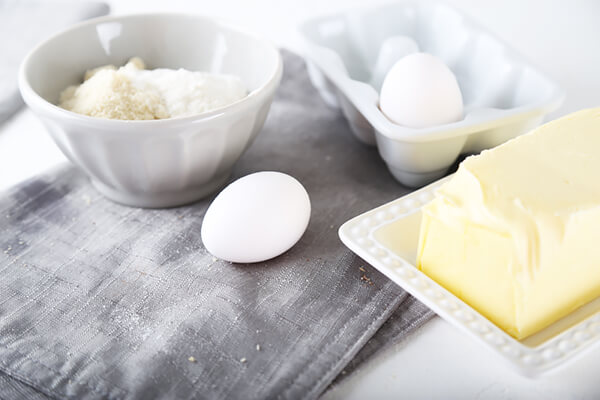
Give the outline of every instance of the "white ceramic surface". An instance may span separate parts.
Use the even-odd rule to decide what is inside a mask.
[[[444,175],[460,154],[478,152],[526,132],[541,123],[543,117],[561,104],[564,96],[559,87],[499,40],[448,5],[434,2],[420,1],[415,3],[399,2],[372,8],[359,9],[327,17],[311,19],[300,26],[312,81],[328,104],[340,107],[358,139],[367,144],[376,144],[382,157],[397,180],[408,186],[420,186]],[[465,117],[462,121],[424,129],[412,129],[394,124],[383,115],[378,106],[378,87],[370,86],[377,73],[377,62],[380,50],[389,37],[404,36],[414,39],[421,51],[435,55],[444,61],[456,75],[465,102]]]
[[[482,344],[522,374],[531,377],[545,373],[584,353],[600,342],[600,298],[596,299],[538,333],[520,341],[510,336],[468,305],[416,268],[416,256],[421,219],[421,207],[433,199],[436,189],[450,177],[447,177],[415,192],[351,219],[339,228],[339,235],[345,245],[446,320]]]
[[[600,368],[600,347],[568,366],[534,381],[508,370],[502,363],[497,363],[492,352],[482,351],[479,344],[440,318],[435,318],[400,343],[390,346],[322,396],[323,400],[405,399],[466,399],[483,398],[499,400],[527,399],[532,400],[599,399],[600,387],[596,373]],[[470,0],[447,0],[453,5],[466,12],[505,40],[558,81],[567,93],[564,105],[551,114],[553,119],[579,109],[600,105],[600,81],[597,76],[600,65],[600,52],[581,50],[595,48],[600,31],[597,16],[600,12],[600,2],[588,1],[575,4],[558,0],[506,0],[502,4]],[[154,11],[197,12],[234,20],[292,50],[301,51],[300,42],[294,27],[304,20],[359,6],[374,5],[375,0],[291,0],[284,5],[278,0],[201,2],[168,2],[156,0],[107,0],[114,14]],[[31,110],[25,109],[0,126],[0,192],[66,160]],[[384,4],[390,0],[377,0]]]
[[[39,117],[63,153],[86,172],[97,189],[110,199],[128,205],[143,207],[169,207],[191,202],[211,193],[226,181],[235,162],[252,142],[262,127],[282,74],[282,62],[278,50],[267,41],[222,22],[207,17],[178,14],[142,14],[136,15],[98,18],[75,26],[50,38],[32,50],[21,66],[19,82],[24,100]],[[125,121],[94,118],[70,112],[55,105],[62,90],[68,86],[80,82],[84,71],[100,65],[110,64],[121,65],[132,56],[141,56],[150,68],[164,67],[232,74],[240,77],[250,92],[247,97],[226,107],[196,116],[150,121]]]

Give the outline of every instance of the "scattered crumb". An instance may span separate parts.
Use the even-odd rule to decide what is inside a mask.
[[[366,283],[370,285],[373,285],[373,283],[371,279],[364,274],[363,274],[360,279]]]
[[[244,357],[243,356],[240,360],[240,363],[246,363],[247,361],[248,360]]]
[[[191,356],[188,358],[189,363],[190,362],[193,363],[197,362],[196,361],[195,357]]]
[[[212,262],[216,262],[219,260],[215,257],[213,257],[212,260]]]
[[[344,370],[342,370],[341,374],[344,375],[346,374],[346,371]]]
[[[330,225],[330,229],[333,229],[334,227],[334,225]]]
[[[84,201],[86,205],[90,205],[91,203],[91,197],[88,195],[82,195],[82,200]]]
[[[183,217],[183,215],[179,215],[178,218],[178,219],[182,219]]]
[[[261,350],[261,346],[258,344],[256,344],[256,350],[259,351]]]
[[[365,268],[361,266],[360,265],[359,270],[362,272],[366,272]]]

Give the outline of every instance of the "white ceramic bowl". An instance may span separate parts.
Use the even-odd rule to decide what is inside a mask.
[[[399,2],[348,11],[340,14],[308,20],[299,29],[304,41],[311,80],[329,105],[341,108],[357,138],[366,144],[377,145],[380,154],[395,178],[407,186],[420,186],[443,176],[461,154],[479,152],[484,149],[496,146],[537,126],[548,113],[556,109],[562,102],[564,93],[556,84],[501,41],[453,8],[441,2],[417,1],[413,2]],[[390,38],[404,38],[414,41],[419,50],[435,55],[444,61],[455,74],[462,92],[465,108],[465,118],[458,122],[421,129],[408,128],[392,123],[380,110],[377,82],[382,82],[377,66],[378,54]]]
[[[282,62],[278,50],[269,42],[224,23],[207,17],[175,14],[149,14],[98,18],[77,25],[48,39],[31,51],[22,64],[19,77],[20,90],[25,101],[40,118],[59,147],[68,158],[86,172],[95,187],[108,198],[123,204],[142,207],[168,207],[192,202],[216,190],[227,180],[236,161],[249,146],[263,125],[282,74]],[[85,70],[107,64],[123,65],[132,56],[141,56],[150,68],[162,67],[239,75],[249,92],[248,96],[226,107],[196,116],[150,121],[129,121],[94,118],[67,111],[56,105],[61,91],[68,86],[81,82]]]

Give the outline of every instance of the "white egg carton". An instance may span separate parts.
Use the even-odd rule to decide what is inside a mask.
[[[396,179],[407,186],[421,186],[443,176],[461,154],[474,153],[493,147],[530,130],[541,123],[545,115],[554,110],[563,102],[564,94],[559,87],[506,45],[453,8],[438,2],[419,1],[394,3],[373,8],[352,10],[341,14],[306,21],[299,28],[304,44],[304,50],[311,80],[328,105],[341,108],[355,136],[364,143],[377,146],[381,156]],[[465,108],[465,117],[461,121],[429,128],[413,129],[394,124],[383,115],[378,106],[378,92],[382,79],[381,62],[385,57],[385,44],[392,38],[413,39],[420,51],[432,54],[442,59],[455,74],[462,92]],[[384,52],[379,53],[384,44]]]

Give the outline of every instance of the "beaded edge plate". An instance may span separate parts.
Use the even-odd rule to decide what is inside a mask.
[[[347,247],[450,323],[463,331],[495,353],[521,374],[532,378],[554,370],[588,351],[600,341],[600,297],[585,305],[536,334],[520,341],[509,335],[464,302],[416,268],[415,263],[421,218],[421,207],[434,198],[435,190],[450,177],[446,177],[410,194],[355,217],[343,224],[338,232],[342,241]]]

